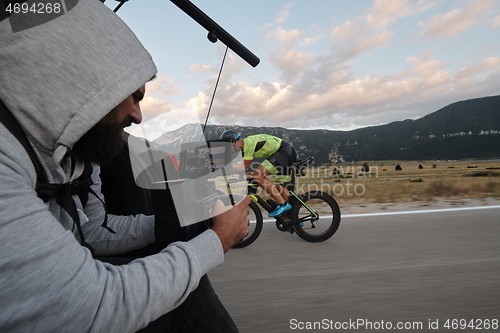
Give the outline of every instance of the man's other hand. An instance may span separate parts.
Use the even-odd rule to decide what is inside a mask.
[[[222,244],[224,252],[227,252],[229,249],[248,235],[248,231],[249,221],[248,216],[249,212],[247,208],[251,199],[246,196],[229,210],[220,200],[216,201],[214,209],[214,213],[212,230],[218,235]],[[217,212],[224,212],[218,215]]]

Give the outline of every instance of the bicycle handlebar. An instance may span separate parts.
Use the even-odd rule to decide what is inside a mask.
[[[314,157],[310,157],[306,159],[301,161],[296,162],[292,165],[296,168],[300,168],[301,166],[309,164],[309,163],[314,161]]]

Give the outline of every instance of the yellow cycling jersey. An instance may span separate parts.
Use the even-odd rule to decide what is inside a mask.
[[[242,152],[244,160],[252,160],[256,158],[267,158],[269,157],[278,151],[282,143],[282,139],[271,135],[263,134],[259,134],[255,135],[249,136],[243,139],[244,143],[243,152]]]

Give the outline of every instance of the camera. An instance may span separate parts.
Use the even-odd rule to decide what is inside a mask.
[[[234,164],[242,163],[241,153],[236,153],[234,145],[230,142],[222,140],[209,140],[205,141],[181,143],[180,152],[175,155],[174,163],[172,163],[173,155],[153,149],[149,146],[139,152],[137,161],[132,163],[137,185],[151,190],[154,210],[161,213],[162,207],[171,206],[165,204],[167,200],[173,201],[181,227],[187,227],[191,230],[199,230],[195,234],[208,228],[213,215],[221,213],[225,210],[214,212],[214,205],[217,200],[221,200],[228,209],[237,202],[239,197],[246,194],[247,187],[245,179],[233,168]],[[174,167],[177,162],[177,168]]]
[[[170,188],[182,226],[188,225],[209,219],[214,216],[213,208],[216,200],[221,200],[227,206],[234,205],[236,198],[246,193],[246,183],[241,182],[239,176],[233,169],[233,163],[239,163],[240,155],[232,155],[233,144],[227,141],[215,140],[206,140],[208,141],[182,143],[179,158],[179,174],[180,182],[171,185]]]

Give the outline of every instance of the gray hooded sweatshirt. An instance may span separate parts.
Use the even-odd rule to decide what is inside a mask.
[[[121,266],[114,266],[93,259],[89,250],[81,246],[71,218],[52,200],[45,204],[35,193],[36,174],[32,163],[23,147],[4,126],[0,123],[0,332],[134,332],[181,304],[198,283],[201,277],[223,261],[223,252],[219,237],[210,229],[190,241],[174,243],[158,254]],[[150,56],[127,26],[98,0],[80,0],[76,6],[60,17],[30,29],[13,33],[8,19],[0,22],[0,97],[25,131],[47,172],[51,182],[63,183],[76,179],[83,170],[81,163],[71,166],[65,157],[79,138],[122,101],[155,75],[156,69]],[[102,204],[91,194],[84,210],[76,199],[87,242],[94,247],[98,255],[113,255],[142,247],[154,241],[154,222],[152,217],[139,215],[134,217],[110,216],[108,225],[116,232],[115,236],[100,226],[104,216]],[[95,167],[93,188],[100,194],[99,169]]]

